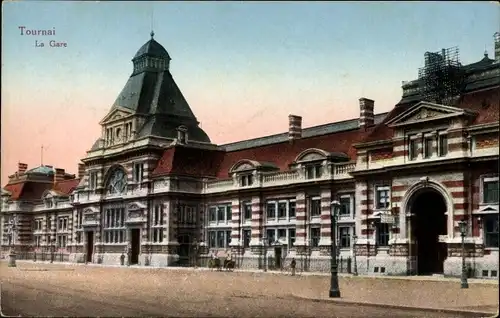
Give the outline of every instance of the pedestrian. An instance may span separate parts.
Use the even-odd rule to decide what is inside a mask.
[[[291,265],[290,263],[291,271],[291,275],[294,276],[295,276],[296,261],[295,258],[292,258]]]

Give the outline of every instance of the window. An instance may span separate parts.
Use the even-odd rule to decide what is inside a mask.
[[[279,202],[278,205],[278,218],[286,218],[286,213],[287,203],[285,202]]]
[[[267,205],[266,209],[267,213],[267,218],[270,219],[274,219],[276,216],[276,206],[275,202],[268,202]]]
[[[142,163],[135,163],[133,167],[134,182],[139,183],[141,183],[143,179],[143,172],[144,164]]]
[[[252,206],[251,202],[247,202],[243,203],[243,211],[244,221],[251,220],[252,214]]]
[[[483,179],[483,203],[498,203],[499,201],[499,181],[498,177],[487,177]]]
[[[124,227],[125,209],[123,208],[113,208],[109,209],[106,209],[105,213],[104,226],[104,243],[121,243],[125,242],[125,225]]]
[[[223,247],[229,247],[232,239],[231,235],[231,231],[226,231],[225,234],[225,246]]]
[[[210,222],[214,222],[216,221],[217,213],[216,215],[217,211],[217,208],[215,207],[210,207],[209,210],[209,220]]]
[[[278,233],[277,238],[278,240],[282,238],[285,239],[286,237],[286,229],[278,229]]]
[[[163,226],[164,220],[163,215],[164,209],[163,204],[158,204],[154,206],[154,210],[151,227],[152,229],[152,241],[155,243],[159,243],[163,242],[163,233],[164,229]]]
[[[350,215],[351,211],[351,197],[349,196],[341,196],[340,199],[340,215]]]
[[[35,231],[40,231],[42,230],[43,220],[44,219],[36,219],[35,222]]]
[[[92,190],[97,188],[97,172],[95,171],[89,173],[89,189],[91,189]]]
[[[253,175],[249,174],[247,175],[245,175],[241,176],[240,181],[240,185],[244,187],[245,186],[251,186],[253,183]]]
[[[226,221],[231,221],[232,219],[232,209],[231,205],[227,205],[229,206],[226,206]]]
[[[246,230],[248,229],[244,230],[243,231],[243,246],[244,248],[248,248],[250,246],[251,234],[251,230]]]
[[[350,248],[350,227],[339,227],[339,244],[340,248]]]
[[[76,228],[82,228],[83,218],[83,211],[78,211],[77,214],[76,224]]]
[[[320,234],[320,228],[318,227],[313,227],[310,229],[311,245],[313,247],[317,247],[319,246]]]
[[[425,158],[429,158],[432,157],[433,151],[433,138],[426,137],[424,140],[424,154]]]
[[[225,207],[223,206],[219,206],[217,210],[217,221],[220,222],[224,222],[225,211]]]
[[[46,208],[52,208],[53,206],[53,202],[52,198],[49,198],[45,199],[45,204]]]
[[[58,220],[57,226],[57,230],[60,232],[67,231],[68,229],[68,217],[59,217]]]
[[[56,246],[59,248],[66,248],[67,244],[67,235],[57,235],[56,238]]]
[[[389,206],[390,201],[389,194],[389,187],[387,186],[383,186],[381,187],[377,187],[376,190],[376,208],[379,209],[387,209]]]
[[[208,233],[209,241],[208,243],[210,248],[226,248],[228,247],[230,242],[231,242],[231,231],[229,230],[223,231],[225,230],[221,230],[217,231],[209,231]]]
[[[447,135],[445,134],[440,134],[439,137],[438,141],[439,145],[439,156],[446,156],[448,151],[448,142]]]
[[[222,248],[226,246],[224,246],[225,240],[225,231],[217,231],[217,246],[215,247]]]
[[[388,246],[389,238],[389,224],[387,223],[382,223],[378,222],[377,224],[376,222],[376,244],[379,246]]]
[[[76,232],[75,242],[79,244],[80,243],[82,243],[82,232],[80,231],[78,232]]]
[[[311,210],[310,215],[313,216],[320,216],[321,214],[321,199],[317,197],[315,197],[311,199],[310,204]]]
[[[268,244],[275,242],[276,238],[276,229],[267,229],[266,232],[267,243],[270,243]]]
[[[216,232],[214,231],[210,231],[209,234],[209,247],[211,248],[215,248],[216,246]]]
[[[499,218],[498,214],[490,214],[484,216],[484,241],[485,247],[490,248],[499,248]]]
[[[40,247],[41,246],[42,236],[40,235],[35,235],[35,245],[36,247]]]
[[[409,142],[409,147],[408,145],[409,151],[409,158],[410,160],[414,160],[416,159],[418,154],[417,145],[417,141],[416,139],[412,139],[412,137],[410,137]]]
[[[322,174],[322,166],[319,164],[315,164],[317,165],[310,165],[306,166],[306,179],[311,179],[320,178]]]
[[[295,218],[296,216],[296,202],[294,201],[289,201],[289,218]]]
[[[289,248],[295,247],[294,246],[294,245],[296,237],[296,230],[294,229],[288,229],[288,240]]]

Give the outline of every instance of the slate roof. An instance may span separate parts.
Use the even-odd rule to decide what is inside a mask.
[[[170,57],[168,53],[164,47],[152,38],[142,46],[137,52],[134,57],[134,59],[140,58],[141,56],[146,55],[155,57],[166,58],[170,60]]]

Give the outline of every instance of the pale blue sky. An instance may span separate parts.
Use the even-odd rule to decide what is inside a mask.
[[[389,111],[401,98],[401,81],[415,79],[425,52],[453,46],[459,46],[462,64],[480,61],[486,48],[493,57],[493,33],[497,31],[500,20],[499,5],[487,2],[414,2],[408,3],[342,2],[47,2],[22,1],[18,2],[3,2],[2,55],[2,135],[15,134],[16,129],[23,127],[23,137],[34,144],[33,149],[12,150],[12,160],[22,160],[21,156],[38,156],[40,144],[49,140],[66,145],[78,140],[71,150],[82,154],[70,159],[76,162],[100,134],[99,122],[109,109],[131,73],[133,55],[149,38],[153,10],[155,39],[163,45],[172,57],[171,72],[202,125],[214,142],[222,143],[287,131],[287,114],[292,113],[304,116],[304,127],[359,117],[358,98],[363,97],[374,99],[376,112]],[[19,25],[32,29],[56,29],[56,37],[20,36]],[[35,40],[47,42],[51,39],[67,42],[68,48],[34,48]],[[24,117],[22,124],[13,118],[20,115]]]

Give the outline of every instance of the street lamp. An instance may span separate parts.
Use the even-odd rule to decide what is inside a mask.
[[[468,288],[467,273],[466,265],[465,260],[465,237],[467,230],[467,222],[464,220],[458,222],[461,236],[462,252],[462,263],[461,284],[461,288]]]
[[[50,263],[53,263],[54,259],[55,247],[55,239],[52,239],[51,242],[51,256]]]
[[[330,298],[339,298],[340,294],[338,278],[338,272],[336,244],[336,233],[335,235],[336,224],[338,213],[339,208],[340,210],[340,204],[337,200],[331,201],[331,252],[330,250],[331,258],[331,279],[329,295]]]
[[[13,216],[15,217],[12,217],[8,225],[8,229],[9,245],[10,249],[9,250],[9,260],[8,267],[16,267],[16,259],[15,248],[15,244],[14,239],[15,241],[15,235],[17,232],[17,217]]]
[[[356,254],[356,243],[358,238],[356,234],[354,234],[353,237],[353,260],[354,270],[353,275],[356,276],[358,275],[357,267]]]
[[[263,240],[264,254],[264,266],[263,271],[266,272],[267,272],[267,241],[268,239],[266,235],[264,235],[262,239]]]

